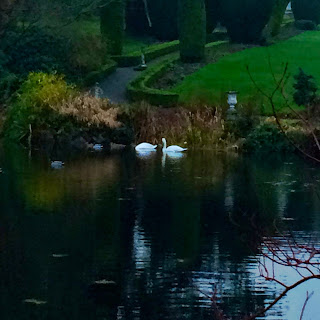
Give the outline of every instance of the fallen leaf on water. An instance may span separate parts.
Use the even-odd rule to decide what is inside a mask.
[[[116,282],[103,279],[104,280],[98,280],[93,282],[96,284],[101,284],[105,285],[112,284],[116,284]]]
[[[52,257],[55,258],[60,258],[67,257],[70,255],[68,254],[52,254]]]
[[[44,301],[36,299],[26,299],[22,302],[27,303],[29,303],[37,305],[42,305],[47,303],[47,301]]]

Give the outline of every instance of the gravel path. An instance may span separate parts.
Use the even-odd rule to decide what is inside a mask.
[[[104,93],[100,96],[107,98],[114,103],[124,103],[128,101],[126,94],[126,88],[129,83],[137,77],[140,72],[133,69],[133,67],[127,67],[123,68],[119,68],[100,83],[100,87]]]

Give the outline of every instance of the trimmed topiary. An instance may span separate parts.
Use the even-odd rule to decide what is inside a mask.
[[[180,51],[180,57],[183,62],[194,62],[202,60],[204,57],[204,50],[206,42],[206,22],[205,5],[203,0],[179,0],[179,29]]]
[[[106,53],[114,55],[119,55],[122,53],[124,32],[125,16],[125,7],[124,0],[113,0],[105,5],[101,10],[100,22],[100,26],[102,38]]]
[[[271,17],[268,23],[268,28],[270,32],[271,36],[275,36],[279,34],[281,25],[286,11],[286,9],[290,1],[291,0],[275,0],[275,2],[272,13]]]
[[[223,0],[221,3],[221,12],[224,24],[227,28],[231,41],[238,43],[259,43],[262,39],[262,31],[266,25],[270,18],[275,1],[276,0]]]
[[[320,0],[293,0],[291,1],[292,5],[292,8],[295,19],[296,20],[312,20],[315,24],[319,24],[320,22]]]

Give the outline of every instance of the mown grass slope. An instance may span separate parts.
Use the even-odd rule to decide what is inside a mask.
[[[247,49],[243,51],[226,56],[216,63],[208,65],[191,75],[186,77],[183,82],[171,90],[180,94],[180,101],[187,104],[204,103],[216,105],[225,103],[226,99],[225,91],[234,90],[239,91],[239,103],[250,103],[255,105],[261,111],[266,114],[271,114],[271,107],[265,98],[258,91],[252,82],[247,71],[246,66],[248,66],[253,77],[260,88],[269,93],[275,88],[275,82],[273,78],[273,73],[278,80],[283,73],[284,67],[288,62],[288,73],[289,77],[284,90],[288,98],[292,101],[293,86],[294,80],[293,76],[298,73],[300,66],[305,72],[314,76],[318,85],[320,85],[320,32],[313,31],[304,33],[287,40],[268,47],[258,47]],[[285,102],[280,93],[275,98],[276,105],[278,110],[286,111]]]

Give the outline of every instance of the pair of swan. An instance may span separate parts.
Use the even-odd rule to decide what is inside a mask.
[[[167,143],[165,138],[162,138],[163,147],[162,150],[164,152],[182,152],[187,150],[187,148],[183,148],[179,146],[175,145],[174,145],[167,147]],[[141,143],[135,147],[135,150],[139,152],[150,151],[155,150],[157,147],[157,145],[153,145],[149,143]]]

